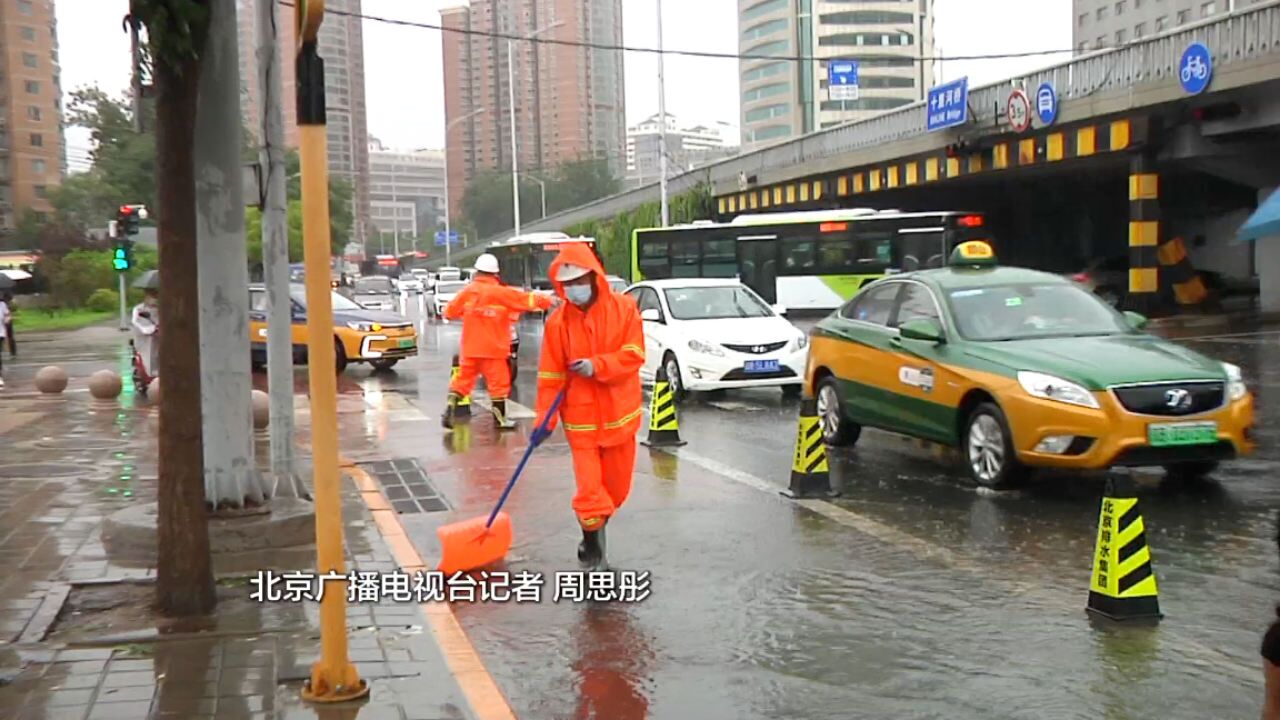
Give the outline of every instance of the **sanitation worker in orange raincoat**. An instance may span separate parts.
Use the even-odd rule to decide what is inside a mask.
[[[577,552],[581,564],[588,569],[606,568],[604,530],[609,519],[625,501],[631,488],[643,402],[639,370],[644,361],[644,338],[640,313],[634,300],[611,290],[599,260],[586,244],[569,244],[550,265],[549,274],[558,295],[568,301],[547,317],[538,374],[537,414],[542,418],[562,388],[567,389],[558,414],[544,432],[536,428],[530,440],[535,446],[542,443],[560,420],[572,453],[577,488],[572,505],[584,535]]]
[[[492,254],[485,253],[478,257],[474,266],[476,275],[443,310],[444,317],[451,320],[462,319],[463,323],[458,376],[451,382],[442,424],[447,429],[452,429],[458,402],[472,392],[478,376],[483,376],[491,399],[493,413],[500,429],[511,429],[516,426],[507,416],[506,403],[511,383],[509,361],[513,313],[550,309],[555,303],[551,297],[537,293],[521,291],[501,284],[498,278],[499,264]]]

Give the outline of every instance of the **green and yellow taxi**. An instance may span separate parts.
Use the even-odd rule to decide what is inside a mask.
[[[1254,401],[1237,366],[1221,362],[1142,331],[1148,320],[1135,312],[1120,313],[1067,279],[1048,273],[999,265],[990,244],[974,240],[955,247],[947,267],[889,276],[870,284],[812,330],[805,389],[815,400],[825,441],[831,445],[855,444],[863,427],[873,427],[958,448],[971,479],[988,488],[1012,485],[1036,467],[1088,470],[1124,466],[1163,466],[1172,476],[1197,477],[1211,473],[1220,461],[1253,452]]]
[[[365,309],[339,292],[331,292],[333,319],[333,333],[337,371],[342,372],[349,363],[367,362],[376,370],[388,370],[403,359],[417,354],[418,338],[413,322],[396,312]],[[249,321],[252,365],[256,368],[266,364],[267,322],[268,303],[266,288],[258,283],[249,286],[250,300]],[[308,340],[306,291],[304,285],[295,283],[290,286],[292,322],[291,331],[294,362],[305,362]]]

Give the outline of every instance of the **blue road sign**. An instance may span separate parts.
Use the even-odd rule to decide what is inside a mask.
[[[435,234],[435,246],[446,246],[446,235],[444,231],[437,231]],[[450,231],[448,235],[448,245],[458,244],[459,240],[459,235],[457,231]]]
[[[932,88],[928,92],[927,128],[930,132],[965,124],[967,120],[967,76]]]
[[[855,60],[833,59],[827,62],[829,99],[834,100],[857,100],[859,96],[859,81],[858,77],[859,63]]]
[[[1212,60],[1210,51],[1204,43],[1198,42],[1193,42],[1186,49],[1182,55],[1179,64],[1179,82],[1186,93],[1194,95],[1203,92],[1210,83],[1212,75]]]
[[[1046,81],[1040,85],[1036,92],[1035,101],[1036,112],[1042,126],[1049,126],[1055,121],[1058,110],[1058,97],[1051,83]]]

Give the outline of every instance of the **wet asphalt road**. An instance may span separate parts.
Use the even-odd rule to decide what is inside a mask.
[[[694,398],[681,407],[680,430],[688,445],[672,453],[641,451],[631,498],[610,529],[610,556],[616,566],[653,574],[653,595],[642,604],[598,606],[559,603],[458,605],[455,612],[520,717],[683,718],[1244,718],[1257,717],[1262,689],[1257,647],[1280,593],[1276,543],[1277,452],[1274,408],[1280,400],[1280,332],[1246,334],[1186,340],[1195,349],[1241,365],[1260,405],[1259,454],[1226,465],[1212,482],[1191,486],[1163,483],[1159,473],[1136,473],[1165,618],[1157,627],[1094,624],[1084,612],[1102,477],[1042,476],[1016,492],[994,494],[972,489],[952,457],[887,434],[867,431],[855,449],[832,454],[832,466],[843,497],[796,505],[776,493],[787,484],[798,405],[773,389]],[[434,528],[442,522],[482,514],[497,495],[523,450],[528,420],[517,433],[497,436],[483,416],[449,439],[436,426],[459,327],[422,321],[422,355],[384,374],[353,366],[339,384],[344,398],[364,397],[364,411],[342,413],[344,451],[418,457],[454,512],[401,517],[425,557],[436,557]],[[577,533],[568,505],[572,484],[567,448],[558,434],[539,451],[508,506],[518,533],[507,568],[546,573],[572,569]],[[532,404],[539,322],[522,323],[522,367],[515,397]]]

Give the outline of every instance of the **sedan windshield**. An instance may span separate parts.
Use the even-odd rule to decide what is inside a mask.
[[[696,287],[674,288],[664,290],[672,317],[678,320],[689,320],[769,317],[773,315],[772,309],[745,286],[715,286],[713,287]]]
[[[439,282],[436,287],[436,294],[445,295],[450,295],[457,294],[467,284],[463,282]]]
[[[1093,295],[1070,283],[1012,285],[952,290],[946,295],[952,316],[961,335],[968,340],[987,341],[1115,335],[1135,332],[1125,323],[1124,318]]]
[[[388,294],[392,292],[392,287],[391,280],[386,277],[369,277],[358,279],[355,283],[354,288],[355,292],[361,294]]]

